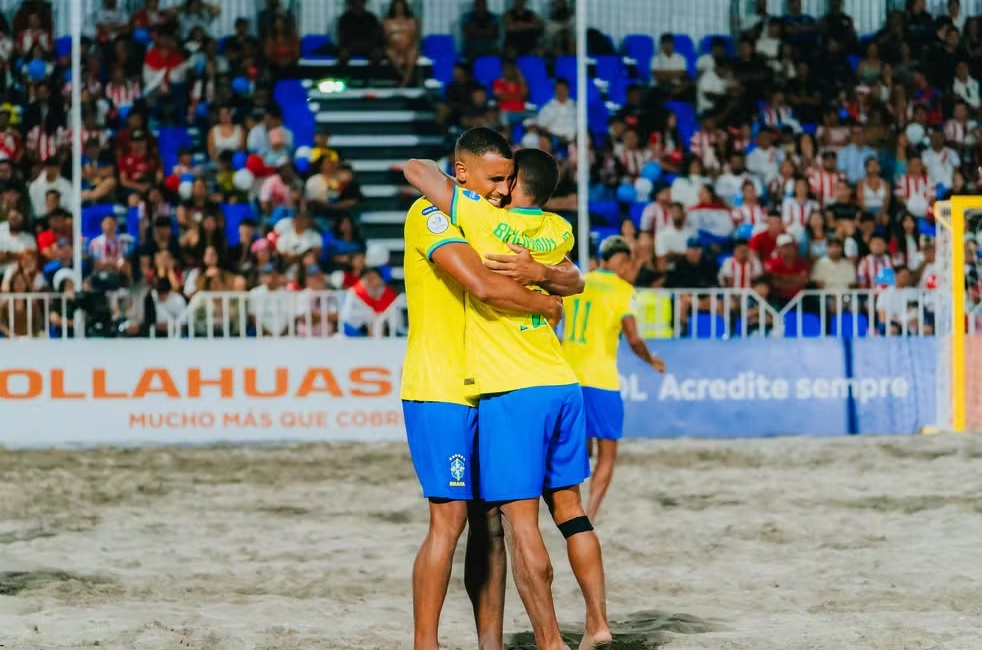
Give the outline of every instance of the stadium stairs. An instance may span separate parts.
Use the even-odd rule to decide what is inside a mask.
[[[380,245],[389,250],[394,281],[402,280],[403,240],[403,227],[406,211],[419,195],[404,179],[400,168],[407,159],[417,157],[437,159],[446,154],[446,140],[435,123],[435,112],[426,90],[376,87],[349,88],[340,92],[322,93],[314,82],[305,82],[308,88],[308,104],[317,128],[326,128],[330,135],[329,146],[338,151],[343,160],[351,164],[362,189],[364,197],[359,213],[362,232],[369,245]]]

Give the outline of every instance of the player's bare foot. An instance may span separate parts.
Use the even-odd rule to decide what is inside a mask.
[[[577,650],[597,650],[607,648],[612,644],[612,636],[609,630],[604,630],[591,634],[585,633]]]

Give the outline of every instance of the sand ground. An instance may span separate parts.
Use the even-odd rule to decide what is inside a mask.
[[[426,513],[403,445],[324,445],[296,447],[0,452],[0,645],[4,648],[237,649],[410,648],[409,580],[412,558],[426,528]],[[750,649],[979,650],[982,636],[982,439],[965,437],[871,439],[627,442],[605,511],[596,523],[605,549],[612,618],[619,648]],[[582,620],[580,598],[564,557],[562,539],[550,525],[542,527],[556,567],[555,591],[561,620],[572,635]],[[458,555],[442,635],[447,648],[475,648]],[[528,646],[528,624],[511,584],[505,625],[513,648]]]

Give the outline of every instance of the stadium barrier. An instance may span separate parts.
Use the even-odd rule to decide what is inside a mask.
[[[4,344],[0,374],[0,404],[6,424],[0,430],[0,446],[17,447],[164,444],[198,444],[291,441],[342,441],[401,440],[404,436],[399,387],[406,340],[333,338],[314,340],[300,338],[196,340],[98,340],[54,345],[38,341]],[[642,364],[627,348],[621,349],[622,391],[626,401],[626,435],[630,437],[750,437],[788,435],[909,434],[935,422],[935,345],[932,337],[824,338],[805,339],[755,338],[724,340],[652,339],[651,348],[666,359],[669,371],[661,376]]]

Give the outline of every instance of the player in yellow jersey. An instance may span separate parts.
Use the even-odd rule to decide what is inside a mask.
[[[531,620],[538,649],[563,648],[552,600],[550,562],[538,526],[538,498],[543,495],[558,526],[566,539],[569,558],[587,604],[586,634],[580,648],[594,648],[611,643],[606,617],[603,568],[599,541],[583,509],[578,487],[589,475],[582,396],[574,373],[564,359],[559,341],[544,317],[509,314],[468,298],[465,323],[467,334],[467,368],[481,396],[478,412],[480,479],[481,498],[497,504],[511,525],[512,554],[516,585]],[[524,149],[515,153],[516,181],[512,189],[511,205],[528,207],[496,208],[476,193],[454,185],[432,161],[411,161],[404,167],[407,179],[438,207],[449,211],[451,223],[460,227],[467,241],[485,256],[508,252],[513,244],[529,250],[535,259],[547,265],[563,260],[574,244],[570,223],[563,218],[540,210],[556,187],[559,172],[551,155],[535,149]]]
[[[440,612],[446,596],[456,544],[468,518],[468,503],[475,490],[471,483],[477,419],[473,388],[464,384],[464,315],[465,293],[507,311],[558,318],[559,303],[553,298],[525,289],[508,278],[488,270],[475,250],[466,243],[459,228],[428,201],[420,198],[409,211],[405,227],[405,277],[410,326],[401,393],[411,456],[430,508],[430,528],[417,556],[413,572],[415,650],[437,650]],[[497,524],[497,516],[486,518],[484,507],[470,509],[475,515],[468,540],[464,579],[475,610],[480,648],[501,649],[505,569],[504,549],[499,526],[489,538],[488,523]],[[489,129],[473,129],[460,136],[455,154],[455,170],[458,182],[496,204],[509,194],[513,173],[512,150],[500,135]],[[540,275],[551,291],[560,295],[578,292],[583,286],[579,271],[569,262],[545,269],[525,256],[511,256],[506,262],[512,273]]]
[[[622,333],[635,354],[659,372],[664,372],[665,365],[662,359],[650,353],[646,344],[639,334],[635,316],[634,288],[628,280],[634,270],[629,243],[621,236],[606,238],[600,245],[600,268],[587,274],[585,290],[582,294],[565,299],[563,348],[566,358],[578,376],[582,388],[586,418],[587,436],[597,440],[597,462],[591,479],[587,515],[594,519],[611,482],[617,450],[618,441],[622,436],[624,413],[617,367],[617,346]]]

